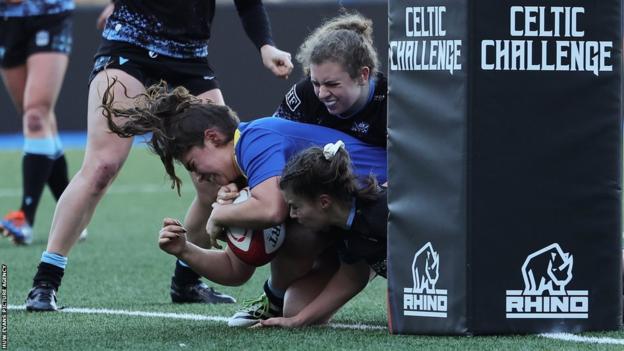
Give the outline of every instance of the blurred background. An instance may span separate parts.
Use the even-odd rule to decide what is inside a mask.
[[[382,65],[381,70],[386,71],[387,53],[387,0],[263,0],[271,21],[274,40],[279,48],[292,54],[295,68],[289,80],[280,80],[274,77],[262,64],[256,48],[245,35],[232,0],[217,0],[217,9],[212,28],[209,59],[217,74],[226,103],[237,111],[242,121],[271,115],[279,104],[287,90],[303,76],[301,68],[294,59],[299,46],[307,35],[323,21],[336,15],[341,7],[358,11],[373,20],[375,41]],[[100,41],[100,32],[95,28],[96,20],[108,0],[76,0],[77,7],[74,17],[74,44],[68,69],[56,109],[60,131],[86,131],[87,82],[93,63],[93,58]],[[5,89],[1,87],[0,93],[0,139],[21,133],[21,120],[14,109]]]

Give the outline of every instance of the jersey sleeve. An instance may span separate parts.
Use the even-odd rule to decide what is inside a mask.
[[[306,97],[306,84],[311,84],[307,79],[303,79],[291,87],[286,93],[283,100],[274,113],[273,116],[301,122],[305,122],[307,115],[305,99]]]
[[[270,22],[265,8],[261,0],[234,0],[237,11],[247,35],[257,48],[259,49],[264,45],[274,45],[272,37]]]
[[[256,129],[246,133],[245,137],[240,140],[240,151],[238,154],[238,163],[247,178],[249,187],[252,189],[259,184],[272,177],[280,176],[284,167],[286,162],[284,154],[282,150],[283,144],[282,138],[279,138],[265,130],[260,129]]]

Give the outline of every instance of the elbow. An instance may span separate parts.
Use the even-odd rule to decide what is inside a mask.
[[[285,222],[288,216],[288,208],[285,206],[271,206],[271,208],[267,208],[266,217],[268,226],[273,226],[281,224]]]

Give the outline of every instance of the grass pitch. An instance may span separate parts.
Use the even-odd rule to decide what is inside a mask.
[[[538,336],[468,337],[391,336],[386,329],[386,281],[378,278],[335,316],[333,321],[347,326],[317,327],[294,330],[270,329],[229,329],[224,320],[236,311],[238,305],[174,305],[170,303],[168,288],[175,260],[157,248],[157,234],[164,216],[182,218],[193,196],[192,184],[187,180],[180,199],[170,187],[159,161],[144,148],[135,148],[120,175],[100,204],[89,227],[89,238],[72,249],[59,297],[59,305],[68,307],[64,313],[28,313],[16,307],[23,304],[41,254],[45,250],[49,228],[55,203],[47,190],[42,199],[36,222],[34,243],[28,247],[15,247],[6,239],[0,241],[0,262],[8,266],[8,303],[11,307],[8,313],[8,350],[227,350],[451,350],[624,350],[624,332],[590,333],[581,336],[595,338],[593,343],[554,340]],[[21,198],[21,151],[0,151],[0,214],[16,208]],[[236,297],[240,302],[258,296],[269,269],[264,267],[258,270],[250,282],[240,287],[225,287],[213,285],[218,290]],[[72,175],[82,162],[82,151],[68,151],[67,155]],[[351,329],[356,324],[363,324],[365,329]]]

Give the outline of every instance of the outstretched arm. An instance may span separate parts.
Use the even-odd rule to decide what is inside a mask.
[[[227,246],[224,251],[218,250],[209,250],[201,248],[186,240],[186,231],[179,221],[169,218],[165,218],[162,229],[159,234],[159,247],[164,251],[179,258],[189,265],[195,272],[218,284],[230,286],[237,286],[243,284],[251,277],[255,270],[255,267],[248,265],[237,258],[235,254]]]
[[[261,322],[263,326],[277,326],[290,328],[295,327],[301,327],[316,324],[320,321],[326,320],[336,312],[341,307],[362,290],[367,285],[370,269],[369,267],[363,260],[353,264],[348,264],[342,263],[339,269],[318,296],[295,316],[283,318],[272,318]]]

